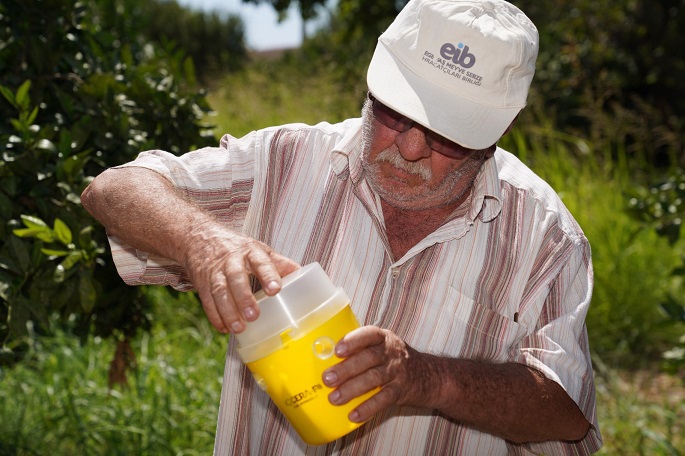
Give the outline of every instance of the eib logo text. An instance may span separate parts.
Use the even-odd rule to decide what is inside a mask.
[[[476,63],[476,59],[475,55],[469,52],[469,47],[460,42],[457,46],[450,43],[444,43],[440,49],[440,53],[441,57],[465,68],[471,68]]]

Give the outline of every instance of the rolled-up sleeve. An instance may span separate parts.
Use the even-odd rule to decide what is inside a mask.
[[[549,287],[549,293],[542,307],[537,325],[533,333],[526,337],[512,349],[514,356],[513,360],[537,369],[549,378],[560,384],[577,405],[591,425],[589,433],[579,442],[547,442],[529,445],[530,449],[539,454],[573,454],[584,455],[596,452],[602,445],[596,413],[596,402],[593,372],[585,320],[591,301],[593,281],[593,271],[590,247],[586,239],[582,238],[574,243],[567,260]]]

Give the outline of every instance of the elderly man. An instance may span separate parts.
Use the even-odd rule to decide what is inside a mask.
[[[411,0],[380,39],[368,70],[369,93],[360,119],[313,126],[295,124],[255,131],[242,138],[223,136],[219,147],[199,150],[177,157],[162,151],[143,152],[134,162],[104,172],[83,192],[83,205],[107,228],[118,272],[128,284],[165,284],[197,291],[209,320],[219,331],[238,333],[259,316],[251,281],[271,295],[279,291],[282,277],[304,264],[318,260],[335,283],[349,293],[355,315],[365,326],[347,334],[335,347],[341,361],[321,374],[332,404],[342,404],[379,386],[378,392],[351,412],[350,421],[367,423],[339,440],[315,448],[305,445],[236,356],[232,337],[226,363],[215,449],[216,455],[307,455],[588,454],[601,448],[585,319],[592,293],[592,268],[589,242],[553,190],[516,158],[496,145],[524,108],[538,53],[538,30],[520,10],[503,0]]]

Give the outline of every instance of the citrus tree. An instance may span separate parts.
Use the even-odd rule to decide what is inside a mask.
[[[212,131],[201,121],[209,109],[203,94],[187,82],[194,76],[192,61],[172,48],[152,44],[126,19],[114,23],[102,12],[114,6],[120,17],[127,18],[127,9],[138,3],[128,0],[104,0],[86,3],[75,0],[11,0],[0,3],[0,218],[0,364],[14,363],[21,357],[23,342],[30,333],[50,333],[53,324],[63,324],[79,335],[115,336],[123,343],[139,329],[149,327],[150,321],[142,289],[126,286],[117,275],[108,250],[105,232],[80,205],[80,194],[93,177],[106,168],[131,160],[143,149],[158,148],[178,153],[213,143]]]

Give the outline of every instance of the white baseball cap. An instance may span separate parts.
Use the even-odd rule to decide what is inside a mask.
[[[504,0],[410,0],[386,31],[380,36],[368,70],[367,83],[370,91],[380,102],[433,131],[467,148],[483,149],[496,143],[526,103],[527,95],[535,70],[539,39],[536,27],[522,11]]]

